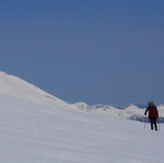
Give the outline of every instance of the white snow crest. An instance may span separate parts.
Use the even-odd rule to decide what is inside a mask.
[[[46,92],[31,84],[17,77],[10,75],[7,74],[3,72],[0,72],[0,94],[3,94],[11,96],[25,100],[33,102],[44,105],[52,106],[54,107],[68,109],[73,110],[77,110],[77,107],[72,104],[66,102]]]

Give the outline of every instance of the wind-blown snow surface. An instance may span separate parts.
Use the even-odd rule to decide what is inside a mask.
[[[164,154],[163,156],[164,147],[163,141],[164,135],[164,125],[160,124],[161,132],[150,131],[150,125],[146,123],[146,128],[144,128],[144,123],[123,119],[117,118],[71,111],[69,110],[54,108],[49,106],[45,106],[4,95],[0,95],[0,101],[1,105],[0,114],[0,162],[5,163],[164,163]]]

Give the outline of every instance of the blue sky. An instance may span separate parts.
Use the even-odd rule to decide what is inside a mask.
[[[71,103],[82,101],[88,104],[101,104],[124,105],[131,103],[136,104],[146,104],[149,100],[153,100],[157,105],[164,103],[164,44],[164,1],[158,0],[83,0],[22,0],[0,0],[0,54],[1,58],[0,63],[0,70],[12,75],[17,76],[62,99]]]

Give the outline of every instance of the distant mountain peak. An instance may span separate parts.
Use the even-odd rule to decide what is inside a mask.
[[[147,105],[135,105],[131,103],[129,105],[119,106],[105,105],[101,104],[93,105],[89,105],[83,102],[75,103],[75,104],[79,109],[81,111],[91,113],[99,114],[103,115],[110,116],[120,117],[132,120],[141,121],[143,122],[145,118],[144,114],[145,108],[146,110]],[[164,122],[164,118],[161,117],[164,117],[164,105],[159,105],[161,106],[158,106],[160,117],[160,122]]]

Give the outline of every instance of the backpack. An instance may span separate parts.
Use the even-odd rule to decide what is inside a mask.
[[[156,117],[158,115],[157,110],[157,108],[155,107],[150,107],[148,108],[149,112],[149,116],[152,117]]]

